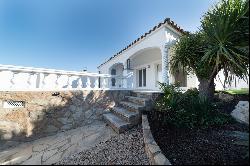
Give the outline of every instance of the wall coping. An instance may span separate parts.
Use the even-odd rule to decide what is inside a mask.
[[[142,121],[143,137],[145,146],[145,150],[148,157],[151,165],[171,165],[170,161],[169,161],[161,151],[161,150],[155,141],[151,132],[150,127],[148,121],[147,115],[142,115]]]

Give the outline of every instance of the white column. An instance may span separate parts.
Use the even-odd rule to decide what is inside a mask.
[[[169,61],[170,51],[170,47],[174,45],[176,42],[177,41],[173,40],[172,41],[165,43],[162,49],[161,48],[162,58],[162,80],[164,84],[165,82],[168,86],[170,82],[170,79],[169,74],[170,76],[169,69]]]
[[[124,69],[123,72],[122,86],[122,88],[126,88],[128,87],[127,83],[128,84],[127,76],[128,72],[128,70],[126,69]],[[126,66],[126,63],[123,64],[124,68],[126,68],[127,64]]]
[[[169,69],[168,64],[169,66],[168,62],[169,50],[169,45],[165,44],[163,48],[162,49],[162,80],[164,84],[165,82],[168,86],[169,82]]]

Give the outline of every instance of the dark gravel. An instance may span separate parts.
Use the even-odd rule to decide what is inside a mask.
[[[148,165],[149,163],[147,156],[145,152],[144,147],[143,136],[141,126],[139,126],[129,131],[114,137],[113,137],[105,142],[102,142],[90,149],[71,156],[67,158],[66,158],[55,164],[60,165],[122,165]]]
[[[211,129],[205,130],[190,130],[171,128],[154,128],[151,121],[151,130],[154,137],[157,143],[160,147],[164,154],[170,161],[172,164],[179,165],[184,165],[217,164],[221,165],[236,164],[248,164],[249,160],[243,158],[248,150],[247,147],[233,144],[236,140],[236,138],[228,136],[223,130],[217,131]]]
[[[249,158],[250,157],[246,158],[246,154],[249,149],[249,141],[247,146],[239,145],[235,144],[239,139],[228,134],[233,131],[239,131],[249,133],[249,126],[244,125],[239,123],[229,124],[223,126],[200,130],[194,130],[177,128],[172,126],[164,126],[163,124],[159,124],[156,120],[152,120],[154,115],[152,114],[148,114],[149,123],[151,128],[151,131],[157,143],[160,147],[164,155],[169,159],[172,164],[177,165],[216,165],[214,164],[223,165],[249,165]],[[222,96],[225,99],[222,101],[216,100],[222,103],[222,112],[226,113],[230,113],[239,100],[246,99],[246,96],[237,96],[237,98],[229,98],[231,97],[223,95]],[[234,103],[230,103],[231,100]]]

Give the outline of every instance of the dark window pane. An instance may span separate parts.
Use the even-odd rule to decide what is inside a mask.
[[[142,70],[139,70],[139,87],[142,87]]]
[[[116,82],[115,78],[113,78],[111,79],[112,85],[113,86],[115,86]]]
[[[143,69],[143,85],[145,88],[146,84],[146,69]]]
[[[116,75],[116,70],[114,69],[111,70],[111,75]]]

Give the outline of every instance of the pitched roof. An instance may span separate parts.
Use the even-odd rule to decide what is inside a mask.
[[[188,33],[182,29],[176,24],[172,21],[171,22],[170,18],[166,18],[163,22],[161,22],[157,25],[155,26],[143,35],[138,38],[131,43],[127,46],[114,55],[106,61],[97,67],[98,68],[105,64],[109,61],[115,57],[119,55],[123,52],[128,49],[135,44],[145,38],[150,34],[161,27],[163,25],[167,23],[167,24],[173,28],[178,32],[182,33],[183,34]]]

